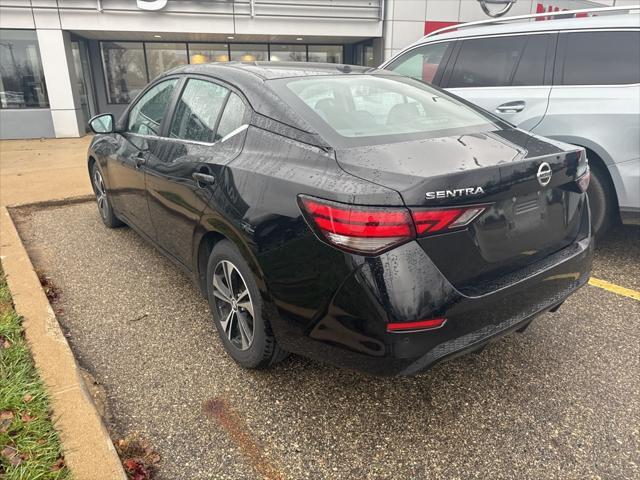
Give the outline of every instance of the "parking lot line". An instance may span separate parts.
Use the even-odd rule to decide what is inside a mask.
[[[597,278],[591,277],[589,281],[589,284],[596,287],[604,289],[611,292],[637,300],[640,300],[640,292],[635,290],[629,289]]]

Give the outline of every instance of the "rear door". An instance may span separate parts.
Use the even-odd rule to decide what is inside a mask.
[[[526,34],[465,39],[458,42],[442,81],[443,87],[516,125],[521,128],[531,131],[543,119],[548,107],[557,34],[553,33]]]
[[[244,141],[249,110],[240,95],[227,86],[202,77],[191,77],[186,79],[176,103],[157,152],[147,165],[147,185],[152,222],[157,232],[157,240],[160,245],[186,266],[191,266],[193,234],[202,213],[212,197],[222,177],[225,166],[241,152]]]

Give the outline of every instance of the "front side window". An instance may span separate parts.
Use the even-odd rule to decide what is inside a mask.
[[[350,75],[344,76],[310,77],[302,79],[292,79],[272,80],[277,92],[296,110],[308,114],[304,117],[322,133],[342,143],[339,139],[351,139],[381,137],[389,141],[401,141],[410,137],[425,138],[472,127],[487,128],[491,123],[488,117],[441,92],[415,80],[397,76]]]
[[[216,136],[216,124],[230,92],[227,88],[212,82],[196,79],[189,79],[176,108],[170,127],[170,137],[180,139],[211,143],[215,142],[219,137]]]
[[[36,32],[32,30],[13,30],[3,29],[0,34],[0,107],[12,109],[17,108],[45,108],[49,106],[47,91],[41,61]]]
[[[178,81],[177,79],[171,79],[157,84],[144,94],[133,107],[130,111],[128,119],[128,131],[132,133],[136,133],[144,135],[159,135],[162,120],[171,100],[174,89]]]
[[[148,83],[143,42],[101,42],[103,65],[106,80],[108,104],[125,104],[130,102]]]
[[[439,43],[421,46],[411,50],[398,58],[385,68],[406,76],[429,83],[433,82],[438,72],[444,68],[443,61],[447,52],[451,47],[451,42],[443,42]]]
[[[543,35],[520,35],[464,40],[459,53],[449,81],[446,88],[485,87],[509,86],[513,83],[519,85],[543,85],[547,37]]]
[[[562,79],[563,85],[608,85],[640,83],[640,31],[612,31],[610,32],[576,32],[567,34],[565,57]]]

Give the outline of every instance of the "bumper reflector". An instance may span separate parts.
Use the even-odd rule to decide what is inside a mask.
[[[445,324],[447,318],[441,317],[443,318],[437,318],[417,321],[405,322],[392,322],[387,324],[387,332],[409,332],[430,330],[439,328]]]

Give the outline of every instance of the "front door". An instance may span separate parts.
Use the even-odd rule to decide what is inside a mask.
[[[240,153],[244,140],[248,108],[240,96],[226,87],[208,80],[193,77],[187,79],[173,112],[166,136],[161,141],[156,155],[149,158],[147,165],[147,189],[149,193],[149,208],[159,244],[186,266],[191,266],[192,259],[194,231],[202,213],[222,178],[225,165]]]
[[[125,221],[152,238],[155,238],[155,232],[150,217],[147,199],[145,176],[147,162],[153,159],[157,153],[160,128],[166,111],[171,101],[173,92],[178,80],[170,79],[159,83],[151,87],[136,103],[128,113],[126,130],[120,134],[120,144],[117,154],[108,165],[109,182],[115,208],[123,216]]]

